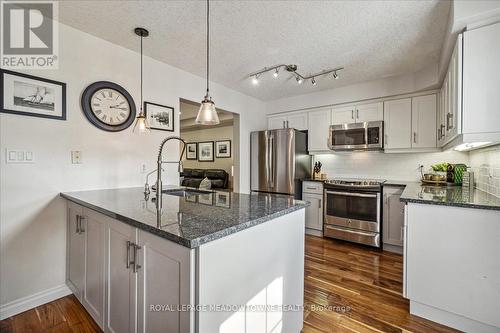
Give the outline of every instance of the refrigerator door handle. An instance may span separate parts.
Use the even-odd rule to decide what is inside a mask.
[[[270,178],[270,187],[274,187],[274,180],[275,182],[274,175],[274,171],[275,173],[274,166],[274,139],[273,135],[271,135],[269,141],[269,150],[270,154],[269,158],[270,162],[270,167],[269,169],[271,177]]]

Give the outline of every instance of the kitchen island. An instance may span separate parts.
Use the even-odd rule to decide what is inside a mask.
[[[400,200],[405,203],[404,248],[404,296],[410,300],[410,313],[467,332],[500,332],[500,198],[476,189],[468,189],[457,186],[448,187],[424,186],[418,183],[407,183]]]
[[[60,194],[68,201],[67,272],[67,284],[102,329],[107,332],[246,332],[250,331],[269,332],[301,332],[303,316],[304,228],[304,209],[307,204],[285,196],[261,194],[250,195],[225,192],[200,192],[169,186],[162,195],[162,212],[158,210],[154,199],[144,195],[142,188],[132,188],[73,192]]]

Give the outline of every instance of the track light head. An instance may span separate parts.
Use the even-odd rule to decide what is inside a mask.
[[[254,75],[256,76],[253,76],[251,80],[253,85],[258,85],[259,81],[258,79],[258,75]]]
[[[278,68],[276,68],[274,74],[273,72],[273,77],[276,78],[279,76],[279,72]]]
[[[303,81],[302,78],[297,75],[296,78],[296,80],[298,84],[302,84]]]
[[[316,81],[314,77],[311,79],[311,82],[314,87],[316,85]]]
[[[334,79],[338,79],[339,77],[336,71],[333,72],[333,77]]]

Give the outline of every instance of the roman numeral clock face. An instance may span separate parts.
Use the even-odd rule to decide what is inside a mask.
[[[82,97],[82,106],[84,113],[88,120],[98,128],[108,131],[120,131],[129,127],[134,120],[136,112],[133,100],[129,93],[122,87],[111,82],[101,81],[92,84],[86,88]]]

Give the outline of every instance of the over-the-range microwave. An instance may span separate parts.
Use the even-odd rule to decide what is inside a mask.
[[[382,150],[383,148],[384,128],[383,121],[374,121],[372,122],[353,123],[338,125],[331,125],[329,131],[328,145],[331,150],[338,151],[369,150]]]

